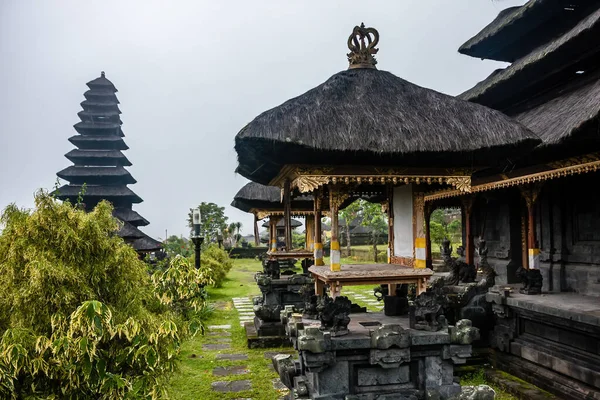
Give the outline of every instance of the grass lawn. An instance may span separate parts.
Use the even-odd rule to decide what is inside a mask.
[[[249,398],[256,400],[272,400],[281,398],[285,393],[275,390],[272,381],[279,376],[270,368],[271,360],[264,357],[264,349],[251,350],[247,348],[245,333],[239,322],[238,313],[233,307],[231,299],[235,297],[245,297],[259,294],[260,292],[253,278],[255,272],[262,270],[260,262],[254,260],[240,259],[234,261],[234,266],[228,275],[222,287],[209,289],[210,300],[222,305],[225,309],[216,309],[208,321],[207,325],[231,324],[231,349],[225,350],[211,351],[202,349],[203,344],[216,343],[227,336],[220,336],[200,335],[185,344],[182,351],[180,369],[171,380],[171,396],[175,399],[219,400],[224,399]],[[214,392],[211,388],[211,383],[217,381],[235,380],[250,379],[252,388],[246,391],[231,393],[224,393]],[[246,375],[214,376],[213,369],[217,366],[230,366],[237,365],[246,366],[249,371]],[[218,353],[231,354],[248,354],[248,360],[240,361],[215,360]],[[278,349],[265,349],[269,351],[275,351]]]

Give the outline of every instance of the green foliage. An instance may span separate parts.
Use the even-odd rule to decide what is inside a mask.
[[[219,287],[222,283],[226,276],[233,266],[233,262],[226,251],[213,244],[207,247],[201,254],[201,266],[200,270],[202,279],[201,284],[204,286],[208,286]]]
[[[300,233],[293,229],[292,232],[292,247],[295,249],[299,249],[304,248],[306,244],[306,240],[305,233]]]
[[[449,213],[447,209],[437,209],[432,212],[430,220],[430,235],[432,244],[441,245],[442,241],[447,237],[453,244],[462,242],[462,226],[460,217],[460,214],[454,213]]]
[[[200,235],[205,238],[205,243],[208,244],[217,242],[218,236],[223,235],[227,228],[227,223],[228,217],[226,217],[224,213],[225,207],[220,207],[214,203],[210,203],[202,202],[199,206],[201,214]],[[192,218],[193,211],[191,208],[188,217],[188,224],[191,229],[193,229]]]
[[[194,252],[194,247],[193,243],[189,240],[185,238],[179,237],[175,235],[171,235],[164,241],[163,248],[169,257],[174,257],[178,255],[185,257],[190,257]]]
[[[115,234],[119,227],[109,203],[102,202],[88,214],[67,203],[60,203],[46,193],[36,194],[34,211],[22,210],[13,205],[6,208],[0,219],[4,229],[0,236],[0,398],[92,398],[105,399],[128,398],[158,398],[164,395],[166,380],[175,368],[182,334],[174,320],[179,317],[157,300],[145,265],[134,250]]]
[[[204,269],[197,270],[190,260],[180,255],[177,255],[169,261],[168,267],[163,270],[155,272],[151,277],[153,283],[155,288],[154,292],[161,303],[169,307],[184,319],[182,326],[186,327],[186,334],[193,336],[200,330],[204,331],[203,321],[207,315],[211,311],[206,301],[206,292],[203,286],[207,280],[205,273],[208,271]]]

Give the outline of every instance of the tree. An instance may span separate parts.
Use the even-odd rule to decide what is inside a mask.
[[[158,300],[145,263],[117,234],[119,223],[112,215],[112,206],[103,200],[89,214],[68,202],[60,203],[45,192],[36,194],[34,211],[22,210],[13,205],[7,206],[0,219],[3,229],[0,240],[0,398],[158,398],[163,396],[167,377],[175,369],[184,327],[176,325],[177,315]]]
[[[371,203],[360,199],[362,207],[362,218],[361,225],[371,228],[371,238],[373,246],[374,256],[374,262],[378,262],[377,251],[377,244],[379,240],[388,230],[388,222],[386,214],[382,210],[381,204],[377,203]]]
[[[430,236],[431,242],[440,245],[445,238],[449,239],[453,243],[461,242],[462,232],[462,226],[458,211],[454,211],[450,209],[436,209],[431,213],[430,222]]]
[[[214,203],[210,203],[202,202],[199,206],[201,214],[200,235],[204,237],[206,244],[210,243],[217,242],[218,236],[223,234],[226,230],[228,217],[224,213],[225,208],[221,207]],[[193,228],[192,219],[193,211],[191,208],[188,217],[188,225],[191,229],[193,234]]]
[[[361,200],[357,200],[352,203],[347,207],[339,211],[339,217],[344,219],[345,226],[346,244],[348,255],[349,257],[351,254],[351,242],[350,227],[350,223],[356,219],[360,214],[362,212],[363,204]]]
[[[179,237],[175,235],[172,235],[167,238],[163,244],[163,247],[166,253],[171,257],[173,257],[177,255],[181,255],[185,257],[189,257],[193,254],[194,250],[193,244],[186,238]]]

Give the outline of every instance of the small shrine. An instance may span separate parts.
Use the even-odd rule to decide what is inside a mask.
[[[471,343],[479,337],[479,331],[469,319],[446,318],[453,290],[442,279],[431,285],[432,270],[427,268],[429,212],[425,205],[425,193],[446,188],[465,193],[470,192],[472,176],[482,169],[507,165],[509,158],[528,153],[540,140],[525,127],[497,111],[417,86],[377,67],[379,32],[362,24],[355,27],[347,41],[349,67],[309,91],[257,116],[236,135],[235,146],[238,156],[238,173],[255,182],[281,188],[284,206],[283,217],[289,232],[292,198],[312,194],[314,223],[314,263],[308,270],[314,282],[316,318],[309,318],[288,305],[281,315],[281,320],[298,353],[297,358],[282,355],[274,358],[274,366],[296,398],[341,398],[368,399],[391,394],[405,398],[449,398],[461,390],[453,378],[453,365],[464,363],[471,352]],[[389,241],[387,263],[353,265],[342,263],[339,239],[338,211],[358,198],[380,203],[387,215]],[[379,285],[384,296],[384,313],[359,313],[350,315],[351,303],[344,295],[344,287],[365,284]],[[322,215],[326,210],[331,220],[331,251],[326,265],[320,233]],[[476,250],[472,246],[464,249],[468,256]]]
[[[137,182],[125,168],[132,165],[122,151],[129,149],[123,139],[124,135],[121,126],[119,103],[115,93],[118,91],[103,71],[100,77],[87,83],[89,90],[84,93],[85,99],[81,104],[83,110],[78,113],[80,120],[74,127],[78,134],[68,139],[76,147],[64,156],[74,164],[57,173],[58,177],[70,182],[54,191],[58,199],[67,200],[74,204],[79,203],[89,210],[102,200],[110,201],[114,208],[113,215],[124,224],[118,234],[138,252],[145,253],[156,251],[161,248],[161,243],[153,239],[137,228],[150,224],[147,220],[135,211],[132,206],[144,201],[127,186]]]

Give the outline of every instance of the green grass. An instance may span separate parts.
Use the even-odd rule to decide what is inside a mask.
[[[268,367],[272,361],[264,358],[264,351],[274,351],[278,349],[263,349],[251,350],[247,348],[245,333],[239,322],[238,314],[231,301],[231,297],[249,297],[260,293],[253,279],[254,273],[262,270],[260,262],[256,260],[241,259],[234,261],[234,266],[220,288],[212,288],[208,290],[211,301],[226,302],[226,306],[224,310],[217,309],[206,322],[207,325],[231,324],[231,349],[216,351],[203,350],[201,345],[209,343],[217,343],[218,336],[200,335],[184,344],[181,355],[181,361],[179,370],[171,380],[170,394],[174,399],[189,400],[214,400],[244,398],[251,398],[255,400],[273,400],[281,397],[286,393],[276,391],[272,384],[273,379],[278,378],[277,374]],[[252,383],[252,389],[247,391],[232,393],[220,393],[212,391],[211,383],[217,381],[236,380],[250,379]],[[229,366],[232,365],[244,365],[250,370],[246,375],[213,376],[213,369],[218,366]],[[218,353],[233,354],[241,353],[248,354],[248,360],[240,361],[227,361],[214,359]]]

